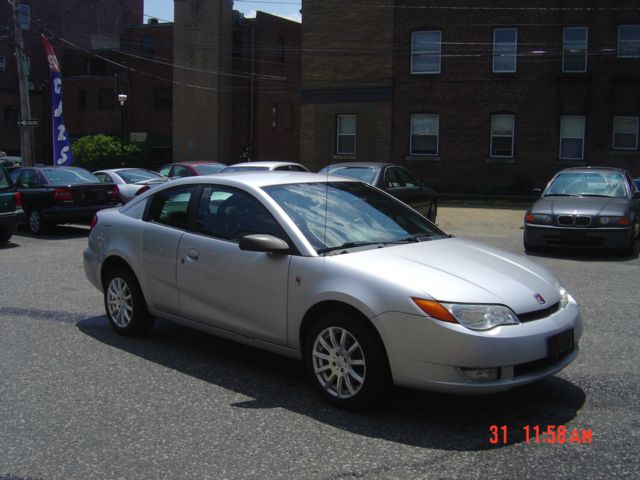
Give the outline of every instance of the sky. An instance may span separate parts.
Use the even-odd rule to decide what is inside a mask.
[[[243,13],[248,17],[254,17],[256,10],[270,13],[300,22],[301,18],[299,11],[301,7],[300,0],[274,0],[262,2],[243,0],[236,0],[234,3],[234,9]],[[173,21],[173,0],[145,0],[145,15],[156,17],[162,21]],[[145,16],[145,24],[147,18]]]

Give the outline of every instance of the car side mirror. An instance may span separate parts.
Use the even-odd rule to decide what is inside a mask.
[[[272,235],[266,234],[250,234],[252,235],[247,235],[242,238],[239,243],[239,247],[241,250],[248,251],[272,253],[290,253],[290,247],[286,241]]]

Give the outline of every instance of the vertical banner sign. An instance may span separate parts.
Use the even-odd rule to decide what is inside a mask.
[[[72,162],[72,155],[68,135],[63,118],[63,110],[62,87],[61,71],[54,51],[48,39],[43,34],[42,38],[50,69],[50,74],[52,85],[52,115],[53,137],[53,162],[54,166],[69,166]]]

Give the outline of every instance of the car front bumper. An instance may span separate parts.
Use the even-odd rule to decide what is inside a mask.
[[[576,358],[578,350],[578,341],[582,333],[582,325],[577,304],[572,299],[566,307],[545,318],[515,325],[503,326],[482,332],[470,330],[458,324],[447,323],[424,316],[393,312],[383,314],[373,319],[385,345],[391,368],[394,383],[401,386],[441,392],[474,394],[499,392],[539,380],[560,371]],[[560,357],[550,357],[549,337],[573,330],[574,348]],[[473,380],[464,373],[463,369],[497,369],[498,378],[494,380]]]
[[[545,226],[525,224],[524,235],[525,244],[530,247],[561,247],[584,248],[604,248],[609,249],[624,248],[629,245],[630,237],[632,232],[631,227],[627,228],[585,228]]]

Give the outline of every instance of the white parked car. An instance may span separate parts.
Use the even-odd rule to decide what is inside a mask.
[[[391,384],[443,392],[470,393],[499,392],[547,377],[566,367],[576,356],[582,327],[577,303],[549,271],[525,258],[477,242],[449,236],[424,217],[377,188],[342,177],[292,172],[232,174],[180,179],[145,193],[122,208],[98,212],[83,256],[87,277],[103,294],[108,320],[119,334],[136,335],[148,331],[155,316],[303,360],[316,387],[331,402],[343,408],[355,408],[382,396]]]
[[[307,168],[300,164],[292,162],[274,161],[255,161],[251,162],[247,162],[237,163],[227,167],[221,173],[252,171],[288,171],[309,172]]]
[[[101,181],[117,185],[122,203],[126,203],[142,193],[157,185],[169,180],[158,173],[149,170],[137,168],[118,168],[116,169],[99,170],[92,173]]]

